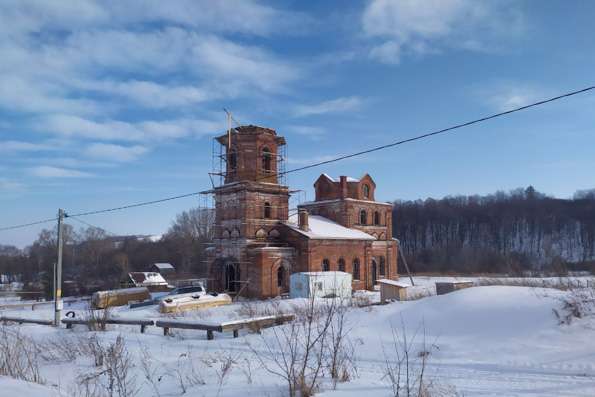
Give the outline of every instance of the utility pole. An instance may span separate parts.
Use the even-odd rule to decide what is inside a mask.
[[[61,299],[62,293],[61,289],[62,271],[63,242],[63,222],[65,217],[65,213],[63,209],[59,209],[58,216],[58,255],[55,274],[54,293],[55,307],[55,311],[54,326],[59,327],[61,320],[61,314],[63,303]]]
[[[397,240],[397,246],[399,255],[402,260],[404,264],[409,277],[411,282],[412,286],[415,286],[413,278],[411,274],[405,257],[402,251],[400,242],[401,241]]]

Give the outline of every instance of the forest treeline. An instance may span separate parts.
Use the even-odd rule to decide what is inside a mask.
[[[571,199],[559,199],[546,196],[529,187],[485,196],[461,196],[411,201],[396,201],[393,210],[393,232],[400,242],[412,272],[469,273],[498,273],[521,274],[529,271],[543,273],[564,274],[569,270],[587,270],[595,272],[595,190],[579,192]],[[191,209],[178,215],[165,235],[158,239],[142,236],[115,236],[100,228],[90,226],[76,230],[69,221],[64,227],[64,279],[68,285],[76,285],[80,294],[120,286],[130,271],[147,271],[154,262],[169,262],[175,266],[179,274],[191,277],[204,276],[206,272],[205,250],[213,240],[214,211],[202,209]],[[4,281],[15,280],[24,282],[27,289],[44,289],[48,294],[51,290],[53,270],[57,255],[56,228],[43,229],[32,245],[24,249],[0,245],[0,273]],[[398,270],[405,272],[401,264]]]
[[[91,226],[77,229],[66,219],[63,229],[64,240],[63,251],[63,276],[65,294],[86,294],[97,290],[118,287],[127,279],[127,274],[132,271],[148,271],[151,265],[157,262],[166,262],[174,264],[179,275],[204,275],[204,253],[212,239],[214,216],[214,211],[195,209],[182,212],[176,217],[166,234],[157,239],[147,236],[116,236],[100,228]],[[18,281],[25,283],[25,289],[34,290],[43,290],[49,295],[52,288],[53,271],[57,256],[57,229],[43,229],[33,244],[22,250],[12,246],[0,246],[0,273],[6,281]],[[70,291],[70,286],[74,286],[75,291]]]
[[[532,187],[484,196],[460,196],[411,201],[396,201],[393,211],[393,233],[400,241],[412,272],[452,272],[461,273],[478,272],[518,274],[532,272],[563,274],[570,270],[595,270],[595,190],[577,192],[572,199],[561,199],[550,197],[538,192]]]

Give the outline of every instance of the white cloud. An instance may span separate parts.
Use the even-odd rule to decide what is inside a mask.
[[[197,65],[207,69],[209,74],[220,81],[222,87],[225,83],[242,86],[255,87],[267,92],[282,91],[285,84],[298,77],[299,73],[294,66],[276,59],[272,54],[258,47],[252,46],[244,46],[213,36],[208,36],[196,40],[192,50]]]
[[[493,2],[480,2],[472,0],[372,0],[364,11],[362,19],[363,32],[368,36],[377,39],[370,50],[370,57],[386,63],[398,63],[404,52],[422,54],[437,52],[443,47],[459,48],[474,51],[488,51],[495,47],[500,47],[507,38],[514,37],[524,30],[524,21],[517,7],[509,1]]]
[[[363,103],[362,99],[356,96],[352,96],[348,97],[342,97],[322,102],[317,104],[305,105],[297,105],[293,113],[297,116],[307,116],[331,113],[337,113],[355,110],[360,108]]]
[[[22,183],[12,180],[5,178],[0,177],[0,191],[11,192],[19,191],[23,190],[24,186]]]
[[[90,157],[106,161],[127,162],[135,160],[140,156],[148,151],[148,148],[140,145],[130,146],[125,146],[113,144],[95,143],[90,145],[85,149],[84,154]]]
[[[143,132],[130,123],[118,121],[114,121],[98,122],[76,116],[68,115],[55,115],[48,117],[37,125],[37,129],[44,132],[56,133],[63,136],[70,137],[113,140],[141,140],[143,137]]]
[[[385,63],[396,64],[400,62],[401,52],[401,45],[393,40],[389,40],[385,42],[374,47],[370,51],[370,56],[375,59],[376,59]]]
[[[15,34],[32,33],[50,29],[61,31],[65,30],[87,28],[101,28],[107,26],[123,26],[142,23],[161,23],[172,24],[196,29],[257,35],[268,35],[279,29],[298,25],[306,20],[304,16],[279,10],[252,0],[221,0],[214,2],[210,0],[178,0],[174,2],[166,2],[159,0],[131,0],[123,2],[119,0],[81,0],[71,3],[57,1],[7,0],[0,3],[0,21],[5,33]]]
[[[83,81],[78,84],[80,88],[91,91],[95,91],[108,94],[117,95],[133,101],[146,108],[167,108],[185,106],[195,104],[216,98],[216,93],[210,93],[206,89],[185,85],[166,85],[148,81],[134,81]]]
[[[52,147],[46,144],[33,143],[29,142],[9,140],[10,141],[0,141],[0,152],[3,153],[31,152],[43,151],[48,150],[52,150]]]
[[[51,166],[44,165],[35,167],[28,169],[31,175],[43,178],[82,178],[91,177],[93,174],[76,170]]]
[[[22,70],[14,69],[7,73],[0,65],[0,108],[2,108],[23,113],[48,113],[66,111],[76,114],[93,114],[99,111],[98,106],[93,100],[82,98],[75,99],[69,98],[65,88],[53,83],[25,75]],[[15,65],[15,69],[21,67]],[[33,58],[29,61],[34,62]]]
[[[325,129],[320,127],[313,126],[299,125],[290,125],[285,128],[286,132],[294,133],[300,135],[305,136],[313,140],[318,140],[327,133]]]
[[[499,111],[505,111],[524,106],[542,99],[547,96],[545,90],[521,84],[501,84],[500,86],[496,86],[489,89],[482,89],[478,91],[477,95],[481,98],[493,109]]]
[[[115,120],[96,121],[71,115],[55,115],[46,118],[36,126],[37,130],[56,134],[66,137],[120,141],[145,141],[180,138],[191,136],[201,136],[211,134],[222,129],[223,123],[214,121],[195,119],[176,119],[161,121],[147,121],[134,123]]]
[[[0,108],[23,113],[66,114],[81,116],[114,114],[122,105],[134,108],[166,108],[174,110],[225,97],[253,96],[260,92],[281,92],[301,74],[295,66],[261,47],[222,37],[222,33],[234,33],[262,35],[283,31],[280,27],[296,22],[301,17],[252,1],[200,1],[182,0],[176,3],[156,1],[82,1],[68,7],[59,2],[13,1],[0,2]]]

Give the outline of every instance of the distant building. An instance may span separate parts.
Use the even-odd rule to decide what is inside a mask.
[[[153,272],[159,273],[164,276],[172,275],[175,274],[176,270],[175,270],[174,266],[169,263],[156,263],[152,265],[150,270]]]
[[[289,188],[280,184],[281,148],[287,142],[272,129],[249,125],[235,128],[229,133],[216,138],[223,148],[222,153],[225,168],[222,173],[225,182],[208,193],[214,194],[216,213],[214,246],[208,250],[209,288],[254,297],[270,297],[289,292],[290,275],[297,272],[341,271],[352,274],[352,289],[373,289],[379,279],[397,279],[397,242],[392,236],[392,204],[375,201],[376,184],[368,173],[358,179],[344,176],[333,178],[325,174],[321,175],[314,184],[316,195],[315,201],[299,205],[297,214],[289,215]]]

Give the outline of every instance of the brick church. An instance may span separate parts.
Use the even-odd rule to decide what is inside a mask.
[[[238,127],[215,139],[223,146],[225,168],[223,184],[211,190],[215,200],[215,245],[208,250],[209,289],[260,298],[277,296],[289,292],[289,275],[296,272],[327,271],[345,271],[353,275],[353,289],[372,289],[379,278],[397,279],[397,242],[392,236],[392,205],[375,201],[375,183],[368,173],[358,179],[342,176],[336,179],[323,173],[314,184],[316,201],[300,204],[296,210],[289,210],[290,189],[279,182],[278,173],[280,150],[287,142],[272,129],[249,125]]]

